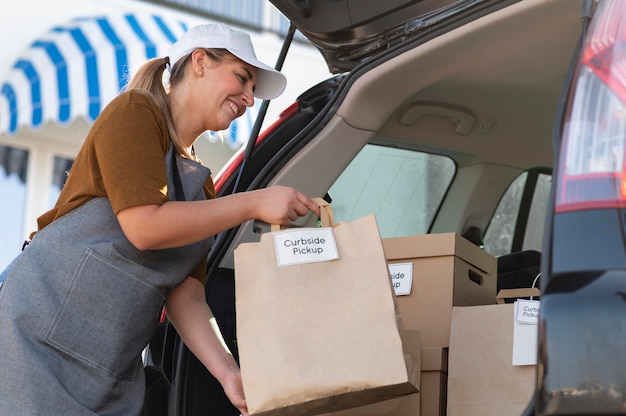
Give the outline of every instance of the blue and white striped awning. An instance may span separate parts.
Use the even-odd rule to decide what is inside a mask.
[[[188,24],[182,21],[152,14],[122,14],[97,17],[76,18],[66,25],[58,26],[34,41],[16,61],[5,79],[0,82],[0,134],[15,135],[24,125],[35,130],[52,121],[63,127],[81,116],[91,124],[101,111],[124,87],[131,72],[148,59],[167,55],[169,45],[188,29]],[[238,128],[236,122],[223,137],[234,149],[246,140],[236,130],[249,130]],[[235,120],[240,124],[250,124],[249,120]]]

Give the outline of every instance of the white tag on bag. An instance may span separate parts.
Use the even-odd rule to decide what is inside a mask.
[[[537,365],[537,350],[540,301],[519,299],[514,302],[514,320],[513,343],[512,365],[516,366],[527,365]]]
[[[290,229],[274,232],[273,235],[278,265],[282,266],[296,264],[330,261],[339,258],[332,227],[324,227],[322,228],[312,228]]]

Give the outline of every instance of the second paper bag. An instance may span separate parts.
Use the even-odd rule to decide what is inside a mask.
[[[235,250],[235,271],[238,351],[246,400],[251,415],[310,415],[341,410],[373,403],[416,392],[419,384],[419,368],[415,369],[409,350],[405,351],[401,319],[398,313],[375,217],[371,215],[355,221],[330,226],[336,244],[338,259],[278,266],[273,232],[262,235],[259,243],[243,243]],[[296,238],[287,244],[298,245]]]

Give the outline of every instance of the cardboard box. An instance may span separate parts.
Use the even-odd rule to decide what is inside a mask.
[[[497,261],[494,257],[455,233],[441,233],[382,239],[384,250],[389,265],[403,266],[410,265],[412,270],[410,294],[397,296],[398,305],[406,330],[419,330],[422,348],[444,348],[449,347],[452,306],[496,304]],[[396,289],[399,285],[405,290],[409,276],[391,276]]]
[[[366,406],[325,415],[340,416],[445,416],[447,409],[448,379],[448,349],[450,338],[450,329],[453,306],[460,305],[496,304],[496,259],[468,241],[454,233],[446,233],[382,239],[388,264],[412,264],[412,285],[410,294],[396,297],[405,330],[409,333],[419,332],[420,346],[420,392]]]
[[[448,348],[421,348],[421,365],[422,363],[420,382],[420,416],[445,416],[447,405],[447,383],[448,361]]]

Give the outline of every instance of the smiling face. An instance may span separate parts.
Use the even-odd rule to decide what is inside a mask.
[[[203,120],[204,127],[208,130],[217,131],[227,129],[233,120],[245,113],[247,107],[254,106],[254,90],[257,80],[257,68],[229,54],[219,62],[211,59],[206,59],[201,60],[196,74],[198,78],[196,95],[198,99],[199,113]]]

